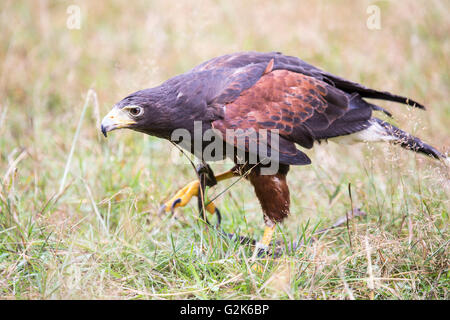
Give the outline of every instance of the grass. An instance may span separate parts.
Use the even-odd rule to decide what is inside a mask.
[[[68,1],[4,1],[0,3],[0,253],[0,298],[5,299],[424,299],[449,299],[449,171],[440,163],[393,146],[381,145],[342,146],[331,143],[307,151],[314,164],[291,169],[288,179],[291,191],[291,217],[277,229],[276,238],[287,242],[304,239],[307,244],[276,259],[262,259],[263,273],[252,272],[250,258],[253,248],[222,239],[216,230],[198,222],[195,201],[171,217],[157,214],[159,204],[196,175],[169,142],[127,131],[113,132],[106,141],[101,135],[97,124],[115,102],[131,92],[157,84],[213,56],[241,50],[278,51],[297,56],[324,69],[372,87],[399,93],[421,101],[428,107],[427,113],[391,103],[380,103],[394,113],[396,124],[447,152],[450,134],[449,83],[449,6],[447,1],[377,1],[381,11],[381,30],[368,30],[366,8],[373,2],[325,1],[304,2],[238,1],[195,2],[135,1],[132,6],[122,1],[113,1],[106,6],[90,1],[78,1],[82,17],[81,30],[69,30],[66,25]],[[262,237],[263,223],[259,205],[248,182],[240,181],[217,200],[224,217],[223,230],[257,238]],[[315,237],[315,231],[330,226],[353,206],[368,212],[366,216]],[[232,184],[231,180],[209,191],[211,197]],[[231,166],[230,162],[212,165],[216,173]],[[352,202],[346,188],[352,183]]]

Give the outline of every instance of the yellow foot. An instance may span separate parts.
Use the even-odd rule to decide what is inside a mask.
[[[253,261],[268,252],[269,247],[272,240],[274,231],[275,231],[276,226],[275,224],[272,226],[267,226],[265,229],[263,237],[261,241],[261,242],[256,243],[256,246],[253,254],[251,260]],[[257,262],[252,266],[252,270],[255,272],[261,273],[264,271],[264,267],[259,264]]]
[[[261,265],[257,263],[256,263],[254,264],[253,264],[251,268],[253,272],[259,273],[263,273],[265,268]]]
[[[176,195],[162,205],[159,210],[160,213],[165,212],[169,212],[173,211],[177,207],[182,207],[186,205],[190,201],[193,196],[198,196],[199,186],[200,185],[198,180],[195,180],[186,185],[186,186],[176,193]],[[232,170],[230,170],[215,176],[217,182],[234,177],[237,174]],[[212,214],[215,213],[216,208],[213,202],[211,202],[206,205],[206,210]]]
[[[200,181],[196,180],[189,183],[183,188],[176,193],[175,196],[163,204],[160,208],[159,212],[172,212],[175,208],[184,206],[191,200],[193,196],[198,196],[199,188],[199,182]],[[215,206],[213,202],[211,202],[206,206],[206,210],[211,213],[215,213]]]

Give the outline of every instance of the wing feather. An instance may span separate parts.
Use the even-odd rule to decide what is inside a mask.
[[[316,137],[316,132],[322,132],[327,129],[338,119],[343,117],[349,109],[349,100],[345,93],[317,79],[285,70],[277,70],[264,75],[250,88],[243,91],[237,99],[226,105],[222,119],[217,120],[212,123],[213,128],[219,130],[227,140],[226,129],[254,130],[258,132],[262,129],[278,134],[280,143],[278,149],[281,163],[290,164],[306,164],[310,162],[306,155],[295,148],[294,142],[306,148],[311,148]],[[236,144],[228,138],[228,143]]]
[[[242,92],[238,99],[226,105],[226,111],[223,119],[219,120],[225,127],[232,128],[237,127],[245,129],[250,128],[272,130],[278,129],[281,136],[306,148],[311,148],[315,137],[314,132],[326,129],[337,119],[343,116],[348,109],[348,98],[346,94],[331,86],[317,79],[300,74],[284,70],[277,70],[265,75],[251,88]]]
[[[296,57],[284,55],[280,52],[270,52],[266,53],[256,52],[239,52],[214,58],[201,64],[193,69],[194,72],[213,69],[218,67],[223,68],[241,68],[245,66],[257,63],[263,63],[267,64],[270,60],[274,60],[273,70],[287,70],[309,76],[325,82],[341,90],[350,94],[357,93],[364,98],[369,98],[385,100],[397,102],[409,105],[417,108],[426,109],[423,105],[411,99],[385,91],[381,91],[369,88],[355,82],[351,81],[345,79],[322,70]],[[374,110],[378,110],[381,108],[372,104]]]

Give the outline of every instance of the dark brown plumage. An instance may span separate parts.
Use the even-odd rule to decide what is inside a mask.
[[[260,174],[261,165],[251,166],[239,164],[229,173],[218,176],[218,181],[246,172],[262,207],[266,223],[271,228],[289,214],[289,190],[285,179],[291,165],[305,165],[311,163],[307,155],[295,147],[312,148],[314,141],[346,136],[359,141],[389,141],[439,159],[445,158],[440,152],[405,132],[373,116],[373,111],[381,111],[390,116],[388,111],[364,99],[369,98],[393,101],[424,109],[422,105],[408,98],[372,89],[325,72],[295,57],[286,56],[280,53],[243,52],[227,55],[212,59],[183,74],[170,79],[158,87],[135,92],[118,103],[102,122],[103,133],[119,128],[127,128],[170,140],[175,129],[186,129],[194,137],[194,121],[201,121],[203,132],[211,128],[220,133],[224,142],[251,153],[249,145],[253,138],[261,142],[262,136],[258,134],[252,138],[246,138],[244,147],[237,145],[235,137],[228,135],[227,130],[232,129],[244,131],[248,129],[256,130],[265,129],[269,131],[268,147],[273,149],[272,136],[278,130],[279,144],[276,148],[279,153],[279,168],[276,174],[265,176]],[[191,186],[165,204],[166,211],[185,204],[194,195],[198,195],[194,181]],[[199,150],[194,149],[192,144],[183,146],[200,157],[210,141],[203,141]],[[258,148],[258,159],[263,158]],[[213,207],[207,207],[208,211],[213,212]]]
[[[274,175],[260,175],[258,170],[252,170],[248,176],[248,179],[253,186],[257,197],[260,201],[266,224],[270,224],[273,222],[282,222],[289,214],[290,201],[289,190],[286,179],[288,168],[287,166],[282,165],[281,171]]]

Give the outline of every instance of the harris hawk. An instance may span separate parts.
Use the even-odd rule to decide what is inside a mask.
[[[372,89],[321,70],[297,58],[279,53],[241,52],[216,57],[197,66],[188,72],[174,77],[156,87],[138,91],[129,95],[115,105],[102,121],[101,129],[106,138],[107,132],[121,128],[126,128],[179,143],[173,134],[179,128],[195,137],[195,123],[201,123],[202,137],[204,132],[211,129],[215,134],[215,140],[232,147],[232,156],[224,151],[218,158],[231,157],[237,165],[225,173],[214,176],[202,153],[212,140],[203,139],[197,149],[194,142],[182,146],[197,156],[206,165],[207,177],[206,185],[212,186],[222,180],[237,176],[244,176],[253,186],[263,212],[266,226],[263,238],[258,244],[255,252],[268,249],[276,224],[281,222],[289,215],[290,197],[286,179],[290,166],[311,164],[311,160],[296,145],[309,149],[317,141],[340,138],[345,142],[384,141],[393,143],[422,154],[448,161],[446,157],[430,145],[392,125],[373,116],[373,111],[380,111],[392,116],[387,110],[366,100],[367,98],[392,101],[423,109],[423,105],[406,97]],[[201,178],[190,183],[162,206],[162,210],[168,211],[187,204],[193,196],[203,197]],[[259,148],[250,150],[248,136],[240,146],[233,137],[229,138],[228,131],[250,130],[258,132],[265,130],[266,134],[253,136],[259,143],[264,141],[270,151],[276,151],[276,157],[266,156],[270,153],[261,154]],[[219,212],[211,201],[205,207],[210,213]],[[263,175],[263,169],[275,164],[276,171]],[[256,153],[257,163],[249,164],[249,156]],[[236,157],[240,150],[245,160]]]

